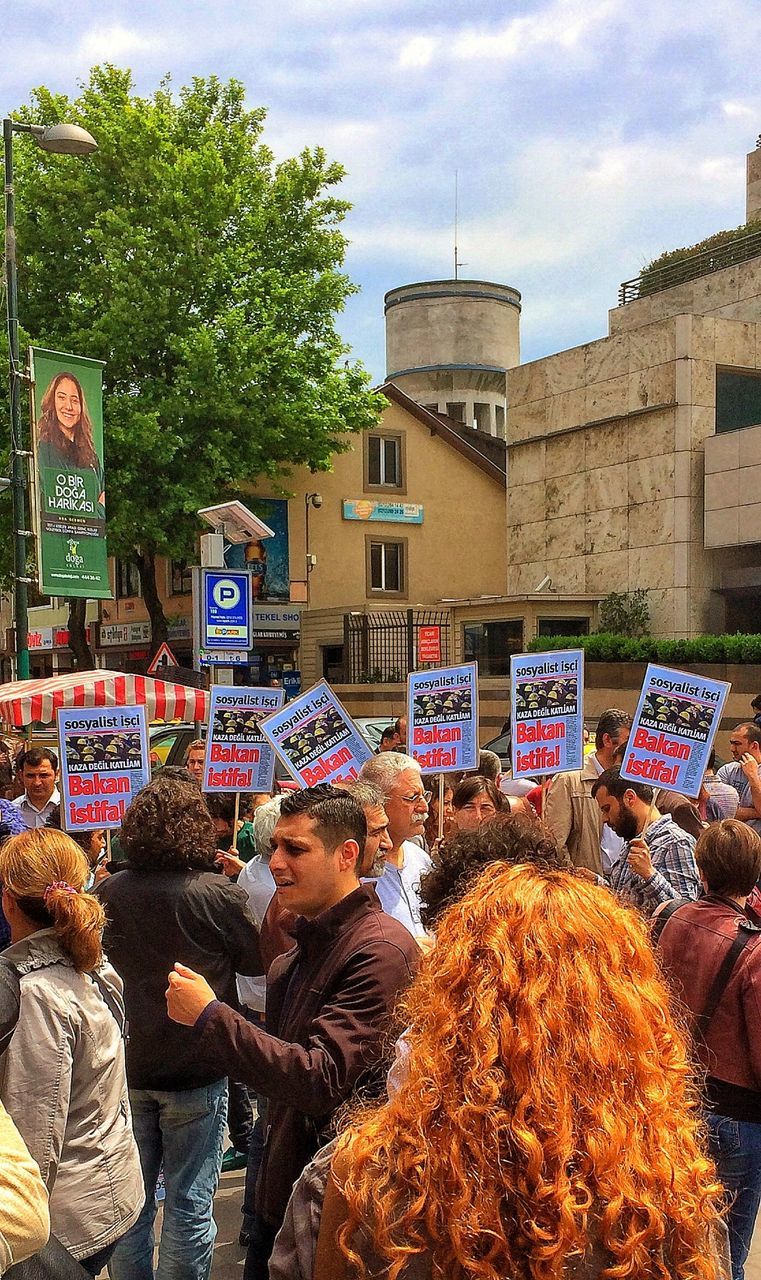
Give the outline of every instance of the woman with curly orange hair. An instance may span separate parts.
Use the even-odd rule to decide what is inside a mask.
[[[644,922],[600,888],[563,871],[525,866],[487,868],[468,894],[442,916],[434,946],[402,1003],[409,1044],[406,1083],[388,1102],[364,1113],[343,1137],[334,1158],[317,1248],[314,1280],[382,1276],[392,1280],[506,1280],[563,1280],[599,1277],[614,1280],[715,1280],[721,1273],[715,1242],[721,1192],[711,1161],[705,1156],[685,1038],[676,1023],[670,995],[656,965]]]

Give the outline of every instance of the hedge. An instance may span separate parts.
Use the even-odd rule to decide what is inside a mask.
[[[663,268],[681,263],[685,264],[684,280],[688,280],[710,272],[714,268],[712,264],[694,264],[688,267],[694,258],[712,250],[721,250],[726,246],[742,240],[761,231],[761,220],[755,219],[736,228],[716,233],[693,245],[664,252],[645,266],[640,273],[640,286],[639,295],[643,296],[657,291],[665,286],[659,282],[659,273]],[[743,260],[756,256],[758,251],[752,246],[741,246],[735,260]],[[729,260],[724,265],[734,265]],[[677,283],[676,277],[671,283]]]
[[[761,634],[702,635],[680,640],[657,639],[652,637],[634,638],[612,633],[598,633],[587,636],[561,636],[537,638],[529,642],[529,652],[543,652],[561,649],[584,649],[586,660],[598,662],[658,662],[667,665],[730,663],[734,664],[751,663],[761,664]]]

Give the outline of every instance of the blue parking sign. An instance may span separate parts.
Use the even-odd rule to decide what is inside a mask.
[[[203,591],[203,628],[202,647],[206,649],[247,650],[251,648],[251,633],[250,574],[245,572],[217,571],[204,570]]]

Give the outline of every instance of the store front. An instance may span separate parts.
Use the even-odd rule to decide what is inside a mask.
[[[30,657],[30,675],[32,679],[44,678],[74,670],[74,659],[69,647],[69,632],[67,628],[58,626],[46,626],[32,629],[28,632],[28,645]],[[88,643],[92,642],[93,626],[88,626],[85,633]],[[9,652],[13,643],[13,632],[9,631],[7,639]]]
[[[282,685],[284,676],[299,669],[299,653],[301,633],[301,609],[292,605],[255,605],[253,613],[253,647],[250,666],[236,671],[236,682],[263,686]]]
[[[151,625],[149,620],[139,622],[99,624],[98,665],[110,670],[134,674],[145,674],[150,653]],[[193,669],[192,636],[192,619],[188,617],[176,619],[168,624],[168,644],[177,660],[177,666]]]

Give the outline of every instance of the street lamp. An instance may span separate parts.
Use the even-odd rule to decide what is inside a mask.
[[[11,435],[11,483],[13,507],[14,571],[14,615],[18,679],[28,679],[30,674],[28,638],[27,586],[33,581],[26,576],[26,539],[33,535],[26,527],[25,472],[24,459],[32,455],[23,449],[20,408],[21,383],[26,377],[20,366],[18,331],[17,271],[15,227],[15,203],[12,144],[14,132],[30,134],[42,149],[51,153],[82,156],[90,154],[97,149],[97,144],[90,134],[81,127],[64,123],[48,126],[23,123],[4,118],[3,123],[5,205],[5,234],[4,263],[6,287],[6,310],[9,356],[9,380]]]
[[[323,500],[321,494],[313,492],[305,494],[305,567],[307,604],[309,604],[310,594],[310,576],[317,563],[317,558],[310,551],[310,512],[311,508],[318,509],[322,506]]]

